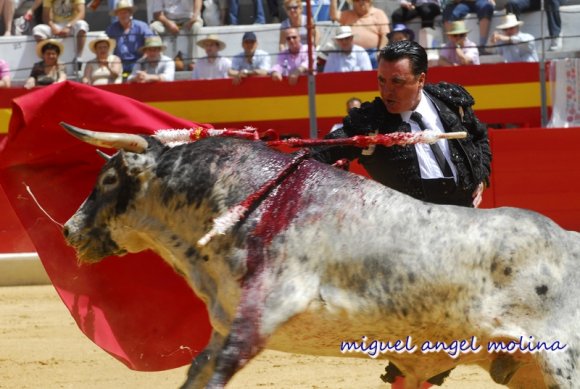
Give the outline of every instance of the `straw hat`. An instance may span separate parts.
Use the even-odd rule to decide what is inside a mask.
[[[128,0],[119,0],[115,5],[114,9],[110,12],[110,16],[115,16],[117,12],[123,9],[130,9],[133,14],[135,12],[135,8],[132,1]]]
[[[143,46],[139,48],[139,51],[142,52],[146,49],[149,48],[162,47],[160,48],[165,49],[166,47],[161,38],[162,37],[156,36],[150,36],[145,38],[145,41]]]
[[[350,26],[340,26],[337,30],[334,39],[337,40],[343,39],[354,36],[354,35]]]
[[[109,46],[109,53],[113,52],[116,46],[116,41],[108,36],[106,33],[102,32],[93,40],[89,43],[89,50],[96,54],[96,50],[95,47],[97,43],[102,42],[108,42]]]
[[[509,13],[511,14],[506,14],[503,18],[502,23],[497,26],[496,29],[501,29],[499,30],[508,29],[516,26],[520,26],[524,24],[524,22],[522,21],[518,21],[516,16],[517,15]]]
[[[451,24],[451,29],[445,34],[450,35],[454,35],[465,34],[469,33],[470,30],[466,28],[465,23],[462,19],[457,21],[453,21]]]
[[[43,57],[42,52],[43,47],[47,45],[47,44],[51,44],[57,46],[59,49],[59,56],[63,54],[64,48],[63,44],[58,40],[52,39],[47,39],[40,41],[36,46],[36,52],[37,56],[41,58]]]
[[[218,35],[214,34],[210,34],[204,39],[199,40],[196,44],[200,47],[204,49],[206,44],[214,42],[218,44],[218,50],[220,51],[225,49],[226,45],[223,41],[219,39]]]

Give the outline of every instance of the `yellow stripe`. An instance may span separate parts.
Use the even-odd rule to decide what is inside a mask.
[[[469,86],[465,88],[472,94],[476,102],[474,109],[482,110],[541,107],[541,96],[540,83],[536,82],[520,83],[477,86]],[[548,99],[547,104],[551,105],[550,92],[547,93]],[[550,85],[548,82],[547,88],[549,91]]]
[[[10,120],[11,112],[11,108],[2,108],[4,109],[0,109],[0,133],[4,134],[8,133],[9,124]]]
[[[222,122],[236,122],[269,121],[308,118],[308,95],[296,96],[232,99],[153,102],[148,104],[175,116],[197,122],[217,123]],[[540,84],[536,82],[525,83],[503,84],[465,87],[476,100],[475,109],[482,110],[541,107]],[[372,101],[379,91],[359,91],[357,92],[321,94],[316,96],[316,113],[318,118],[342,117],[346,109],[345,104],[348,99],[355,96],[364,101]],[[11,108],[0,109],[0,133],[7,133],[10,119]],[[552,84],[548,83],[548,106],[551,106],[550,89]]]

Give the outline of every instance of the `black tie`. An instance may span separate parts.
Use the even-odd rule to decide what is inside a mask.
[[[441,149],[437,143],[430,144],[431,149],[444,176],[445,177],[454,177],[450,166]],[[427,129],[422,120],[422,115],[417,112],[413,112],[410,117],[410,119],[416,122],[419,126],[422,131],[424,131]]]

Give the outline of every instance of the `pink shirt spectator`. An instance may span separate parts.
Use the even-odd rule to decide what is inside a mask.
[[[6,76],[10,76],[10,71],[8,63],[4,60],[0,59],[0,80],[4,78]]]
[[[480,63],[479,52],[476,44],[465,37],[465,42],[464,46],[462,50],[465,56],[471,59],[473,65],[479,65]],[[449,41],[444,47],[441,51],[440,56],[444,58],[449,62],[455,65],[460,65],[461,62],[456,53],[456,48],[454,42]]]
[[[297,54],[290,53],[288,49],[278,54],[277,63],[271,68],[272,72],[277,72],[284,76],[288,76],[289,73],[296,69],[300,68],[304,69],[308,69],[308,46],[303,44]],[[314,58],[317,56],[313,53]]]
[[[341,12],[339,21],[340,25],[350,25],[354,34],[354,43],[366,49],[380,49],[379,44],[381,40],[389,31],[389,20],[385,13],[380,9],[373,7],[370,10],[366,15],[360,17],[352,10],[346,10]]]

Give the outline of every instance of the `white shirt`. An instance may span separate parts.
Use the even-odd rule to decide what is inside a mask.
[[[372,70],[372,67],[370,59],[365,49],[354,44],[351,53],[346,53],[340,50],[329,53],[324,69],[323,73],[338,72],[363,71]]]
[[[421,178],[426,179],[443,178],[444,176],[429,144],[424,144],[420,143],[414,145],[417,153],[420,169]],[[421,99],[415,111],[422,115],[422,120],[426,128],[437,133],[443,133],[443,125],[439,117],[437,109],[428,96],[422,91]],[[451,162],[448,141],[444,139],[437,142],[450,166],[456,182],[457,180],[457,173],[455,165]],[[410,124],[413,133],[422,131],[418,124],[410,119],[413,110],[401,113],[402,120]]]
[[[154,13],[163,11],[166,17],[171,20],[189,19],[193,17],[193,0],[153,0],[152,12]]]
[[[231,66],[231,62],[228,58],[222,57],[217,57],[213,63],[210,63],[207,57],[205,57],[200,59],[196,62],[192,77],[192,79],[213,79],[228,78],[228,71]]]

